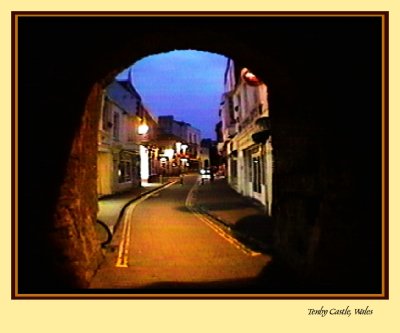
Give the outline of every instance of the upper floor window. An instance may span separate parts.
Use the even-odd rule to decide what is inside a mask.
[[[102,129],[104,130],[108,130],[111,126],[111,120],[110,118],[111,114],[110,105],[108,101],[109,100],[105,100],[102,117]]]

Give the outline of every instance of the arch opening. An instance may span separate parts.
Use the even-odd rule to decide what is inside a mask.
[[[271,208],[277,225],[276,241],[281,257],[299,271],[322,279],[329,285],[339,278],[338,290],[348,284],[347,276],[335,272],[347,269],[355,273],[352,281],[371,271],[367,262],[373,257],[374,268],[379,267],[379,225],[373,224],[359,233],[355,246],[350,237],[371,214],[361,209],[367,203],[373,207],[377,197],[370,194],[362,180],[375,175],[377,166],[366,157],[367,153],[379,158],[379,149],[374,140],[366,150],[364,139],[371,133],[377,133],[374,123],[379,124],[380,120],[362,118],[363,126],[359,126],[360,108],[354,100],[354,95],[364,110],[374,111],[377,105],[379,87],[364,78],[378,68],[373,47],[379,44],[378,34],[367,34],[354,23],[334,23],[332,31],[325,23],[321,25],[326,35],[322,38],[315,34],[314,26],[308,21],[292,36],[292,30],[286,29],[278,34],[271,28],[275,23],[263,20],[243,19],[246,29],[230,22],[222,29],[216,29],[215,21],[208,17],[191,24],[186,19],[171,25],[160,24],[151,28],[151,20],[138,20],[147,27],[137,37],[138,30],[120,29],[121,25],[106,29],[98,23],[80,30],[82,22],[71,28],[81,31],[74,41],[67,37],[74,32],[64,28],[72,26],[65,22],[54,26],[61,38],[50,47],[39,42],[46,34],[47,24],[36,25],[30,32],[31,41],[22,43],[21,53],[35,42],[50,52],[44,57],[37,50],[30,53],[32,59],[24,58],[22,65],[37,64],[30,74],[42,65],[41,88],[31,82],[21,88],[21,94],[36,112],[35,118],[27,116],[39,129],[51,116],[54,105],[58,105],[57,121],[64,126],[49,126],[45,133],[34,133],[32,142],[43,142],[44,151],[51,151],[45,163],[40,163],[25,174],[34,174],[40,179],[49,178],[47,185],[33,179],[28,198],[34,198],[36,191],[42,187],[44,199],[53,202],[45,207],[32,209],[37,201],[24,201],[23,206],[34,212],[35,221],[47,216],[44,228],[40,232],[31,226],[27,229],[39,239],[45,239],[47,245],[28,256],[26,249],[31,242],[28,236],[22,239],[22,266],[32,259],[32,263],[21,270],[34,276],[31,281],[21,280],[22,290],[54,290],[86,287],[102,255],[93,235],[92,225],[97,213],[96,182],[93,176],[96,172],[98,145],[98,128],[103,90],[122,69],[148,55],[182,49],[204,50],[234,59],[240,68],[247,67],[268,86],[271,128],[275,153],[278,158],[274,164],[274,200]],[[365,252],[356,269],[344,254],[356,246]],[[259,172],[259,158],[263,151],[252,151],[246,155],[254,175]],[[375,289],[379,269],[373,269],[373,283],[357,287],[353,290]],[[122,165],[118,167],[118,176],[125,179],[128,157],[122,156]],[[349,58],[344,58],[335,48],[339,44],[353,50]],[[37,263],[43,253],[50,264],[50,270]],[[339,243],[329,241],[331,233],[344,236]],[[61,148],[55,149],[45,136],[53,137]],[[81,57],[71,62],[71,57],[77,49],[81,50]],[[338,85],[346,105],[342,105],[340,98],[335,97]],[[339,260],[331,250],[338,244],[340,250]],[[39,98],[42,88],[49,94],[46,100]],[[41,267],[52,278],[41,280],[42,276]],[[331,270],[325,263],[328,257],[334,264]],[[64,81],[55,86],[56,76],[62,77]],[[364,55],[361,62],[353,62],[360,53]],[[135,22],[123,20],[128,26],[137,27]],[[32,147],[30,142],[23,147],[26,153]],[[344,83],[340,74],[346,74],[349,79]],[[27,159],[35,160],[35,156],[29,152]],[[236,151],[232,146],[232,162]],[[260,30],[265,39],[260,42]],[[379,187],[374,177],[373,187]],[[107,38],[108,48],[102,47]],[[378,209],[374,208],[372,214],[376,216]],[[330,59],[330,67],[323,65]],[[330,114],[329,122],[323,114]],[[339,106],[344,111],[336,112]]]

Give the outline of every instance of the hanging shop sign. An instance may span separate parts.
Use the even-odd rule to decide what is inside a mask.
[[[250,71],[246,70],[243,74],[242,76],[244,80],[248,85],[253,86],[258,86],[264,83],[256,76],[252,73]]]

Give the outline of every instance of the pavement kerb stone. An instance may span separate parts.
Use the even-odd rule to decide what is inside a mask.
[[[196,209],[203,214],[207,215],[210,218],[212,222],[216,223],[221,226],[229,232],[233,236],[240,241],[244,241],[248,245],[261,252],[267,253],[271,253],[271,247],[264,243],[245,233],[233,229],[231,224],[214,214],[213,214],[202,205],[195,205]]]
[[[235,232],[230,224],[221,218],[214,214],[213,214],[202,206],[200,205],[195,205],[195,209],[196,209],[202,214],[207,216],[210,221],[216,224],[223,229],[232,236],[234,236]]]

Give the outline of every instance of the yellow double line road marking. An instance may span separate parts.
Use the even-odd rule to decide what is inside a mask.
[[[122,237],[119,246],[117,261],[114,267],[123,268],[128,268],[129,254],[130,241],[131,227],[131,217],[133,212],[137,205],[159,192],[171,186],[177,182],[175,181],[161,188],[144,195],[144,196],[129,205],[124,213],[123,217],[123,221]]]
[[[115,266],[117,267],[124,268],[128,267],[128,266],[130,239],[131,228],[130,217],[137,203],[132,203],[134,204],[129,205],[123,217],[123,223],[122,238],[119,247],[117,262]]]
[[[166,186],[143,196],[143,197],[134,202],[128,206],[126,211],[123,216],[123,221],[122,237],[120,242],[117,261],[114,267],[123,268],[127,268],[129,259],[130,236],[131,232],[131,217],[133,212],[137,205],[152,196],[176,183],[175,181]],[[207,225],[219,235],[242,252],[250,256],[256,256],[261,255],[261,253],[253,251],[237,240],[211,220],[211,217],[206,216],[195,208],[192,202],[193,200],[193,195],[197,185],[197,182],[190,190],[185,202],[186,207],[200,220]]]
[[[261,253],[253,251],[241,243],[222,228],[217,225],[212,219],[212,218],[202,213],[194,207],[193,202],[193,196],[198,184],[196,183],[191,189],[186,199],[185,205],[196,217],[205,223],[219,235],[227,241],[232,245],[247,255],[252,256],[257,256],[261,255]]]

